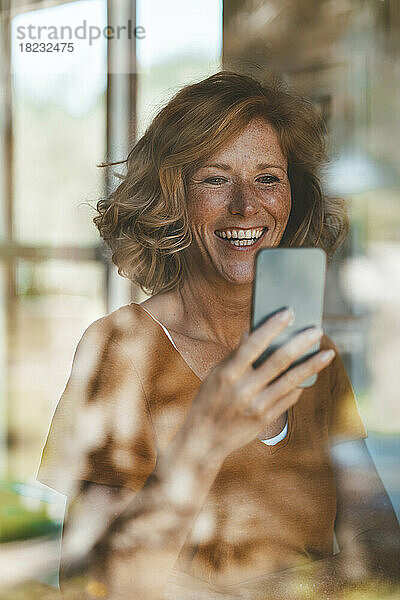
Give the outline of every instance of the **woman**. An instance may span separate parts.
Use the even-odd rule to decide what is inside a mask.
[[[347,232],[342,204],[323,198],[317,173],[325,157],[323,128],[310,103],[288,92],[231,72],[221,72],[181,90],[157,116],[127,157],[127,174],[110,198],[100,201],[95,222],[121,273],[154,295],[140,305],[132,303],[93,323],[80,340],[69,380],[54,417],[37,478],[69,496],[63,547],[63,569],[86,558],[87,577],[85,591],[86,597],[126,598],[265,598],[326,596],[366,578],[393,577],[392,552],[387,552],[386,531],[399,532],[395,515],[363,442],[366,435],[346,373],[331,341],[322,336],[320,353],[286,373],[287,367],[320,338],[323,332],[312,329],[296,336],[255,370],[251,364],[290,322],[290,311],[282,312],[249,334],[254,257],[259,248],[277,246],[321,246],[331,255]],[[347,449],[351,450],[358,477],[348,478]],[[297,387],[313,373],[320,374],[311,388]],[[333,554],[335,531],[341,553]]]

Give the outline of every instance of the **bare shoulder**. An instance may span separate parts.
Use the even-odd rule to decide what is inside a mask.
[[[151,341],[151,331],[146,314],[138,304],[132,303],[124,306],[94,321],[85,329],[77,346],[74,359],[75,370],[85,373],[89,370],[98,370],[105,364],[119,364],[140,361],[144,351]]]
[[[141,306],[150,313],[168,329],[174,331],[182,329],[181,324],[182,319],[181,312],[181,307],[178,296],[175,291],[168,291],[170,292],[159,293],[145,300],[140,306]]]
[[[87,341],[91,339],[101,341],[111,340],[118,342],[128,339],[132,336],[136,335],[142,321],[140,306],[134,303],[123,306],[104,316],[91,323],[84,332],[82,337]]]

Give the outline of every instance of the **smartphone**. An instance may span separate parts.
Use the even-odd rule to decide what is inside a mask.
[[[251,327],[252,331],[277,312],[288,307],[294,311],[294,322],[274,339],[272,343],[252,366],[257,367],[263,362],[279,347],[295,335],[305,329],[313,326],[321,327],[322,320],[326,272],[326,253],[320,248],[267,248],[259,251],[256,256],[252,303]],[[301,357],[292,364],[290,368],[304,361],[319,351],[319,341]],[[303,382],[299,387],[308,387],[314,384],[317,378],[316,374]]]

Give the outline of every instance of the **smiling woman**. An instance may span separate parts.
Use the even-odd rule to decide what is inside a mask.
[[[223,270],[225,276],[233,283],[251,283],[253,278],[254,253],[262,247],[277,246],[282,238],[291,212],[291,192],[287,169],[287,161],[282,152],[277,134],[263,117],[254,117],[247,126],[218,152],[210,158],[210,163],[200,167],[189,180],[187,202],[188,217],[191,224],[192,243],[186,252],[187,267],[192,273],[194,264],[208,282],[215,272]]]
[[[158,599],[287,598],[323,598],[367,578],[393,577],[398,527],[391,505],[362,441],[366,436],[350,383],[334,344],[314,327],[298,333],[254,369],[253,363],[288,325],[293,316],[289,310],[278,312],[250,334],[249,330],[255,253],[259,248],[283,246],[320,246],[331,254],[346,234],[347,223],[342,203],[324,198],[316,171],[325,157],[323,127],[309,102],[288,92],[231,72],[221,72],[180,91],[158,115],[128,155],[126,176],[110,197],[100,201],[95,222],[120,271],[154,295],[141,304],[132,303],[91,324],[79,343],[70,377],[52,422],[37,478],[69,496],[64,530],[62,580],[77,566],[87,566],[86,597]],[[288,368],[321,338],[321,351],[294,367]],[[347,446],[358,458],[357,470],[350,472],[346,464]],[[316,383],[306,389],[298,386],[318,372]],[[333,556],[335,533],[341,552]],[[340,445],[344,450],[331,454],[331,447]]]
[[[205,195],[208,188],[217,188],[218,197],[226,202],[227,194],[234,195],[233,202],[240,205],[240,194],[263,196],[271,205],[274,197],[279,206],[273,209],[282,212],[281,205],[290,190],[293,201],[287,226],[267,228],[268,241],[285,246],[320,246],[331,256],[347,234],[347,219],[343,204],[340,200],[323,197],[317,173],[326,159],[324,125],[310,102],[276,85],[263,85],[249,77],[229,72],[220,72],[203,81],[183,88],[157,115],[143,136],[132,149],[126,161],[127,171],[124,180],[111,196],[99,202],[95,222],[102,236],[113,250],[113,260],[121,273],[151,293],[165,291],[180,285],[188,270],[186,249],[191,243],[193,232],[190,226],[188,191]],[[271,226],[274,219],[273,210],[266,223],[254,222],[255,227]],[[237,215],[230,226],[243,226]],[[238,178],[238,169],[244,174]]]

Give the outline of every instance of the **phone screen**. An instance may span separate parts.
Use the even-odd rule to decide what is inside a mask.
[[[254,364],[254,368],[258,366],[280,346],[297,333],[304,329],[314,326],[321,327],[323,309],[326,269],[326,253],[320,248],[267,248],[259,251],[256,258],[252,308],[251,328],[254,329],[277,312],[287,307],[291,308],[294,312],[294,322],[279,335]],[[319,341],[299,359],[292,366],[298,364],[319,351]],[[301,384],[301,388],[314,384],[318,376],[314,375]]]

